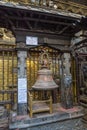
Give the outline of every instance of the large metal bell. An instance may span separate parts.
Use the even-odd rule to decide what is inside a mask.
[[[42,55],[41,59],[42,59],[41,63],[42,65],[41,70],[38,71],[37,81],[35,83],[32,87],[33,89],[40,90],[51,90],[57,88],[58,86],[54,81],[52,77],[52,73],[51,70],[48,69],[48,62],[49,58],[47,53],[45,51]]]
[[[57,88],[58,86],[54,81],[52,77],[52,73],[51,70],[47,69],[48,68],[44,68],[40,70],[39,69],[38,74],[37,81],[35,83],[32,87],[33,89],[40,90],[51,90]]]

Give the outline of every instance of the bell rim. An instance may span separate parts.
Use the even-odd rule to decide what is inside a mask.
[[[60,86],[56,85],[53,87],[54,86],[50,87],[46,87],[46,89],[43,85],[43,87],[39,86],[41,87],[37,86],[33,86],[31,87],[35,90],[45,90],[43,91],[48,90],[53,90],[59,87]]]

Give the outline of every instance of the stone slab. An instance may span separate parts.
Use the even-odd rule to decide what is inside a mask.
[[[24,116],[18,116],[14,117],[15,119],[11,121],[10,125],[9,126],[9,130],[17,130],[15,129],[22,130],[87,130],[87,129],[84,128],[82,124],[81,119],[83,115],[82,107],[74,107],[71,109],[67,109],[67,110],[61,107],[61,105],[58,109],[58,106],[53,107],[56,109],[52,111],[54,112],[52,114],[46,113],[34,114],[33,118],[30,118],[28,115]]]

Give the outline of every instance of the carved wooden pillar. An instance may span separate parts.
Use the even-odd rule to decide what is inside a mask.
[[[69,109],[67,108],[72,108],[73,106],[73,99],[72,92],[73,94],[72,89],[72,77],[70,72],[71,62],[70,63],[71,59],[69,58],[71,58],[69,53],[64,53],[62,56],[62,71],[61,86],[61,103],[63,107]]]
[[[19,49],[17,53],[18,55],[18,106],[17,104],[18,115],[26,115],[27,113],[27,84],[26,69],[26,64],[27,52],[25,51],[21,51],[23,50],[19,51]]]

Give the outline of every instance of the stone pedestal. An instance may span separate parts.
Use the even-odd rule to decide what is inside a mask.
[[[17,130],[15,129],[24,130],[86,130],[83,126],[82,121],[81,123],[81,119],[83,115],[82,108],[80,107],[74,107],[71,109],[65,110],[67,109],[62,108],[59,104],[57,104],[53,106],[54,110],[53,109],[53,114],[47,114],[49,113],[45,114],[46,113],[40,114],[35,114],[33,118],[29,118],[28,116],[18,116],[13,119],[12,120],[9,126],[9,130]]]

